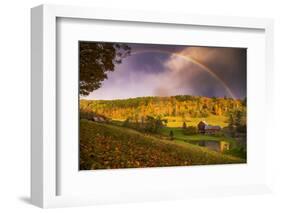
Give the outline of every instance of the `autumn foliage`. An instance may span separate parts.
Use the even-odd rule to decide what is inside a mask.
[[[196,118],[197,117],[207,117],[211,115],[223,116],[228,116],[229,112],[240,110],[245,111],[246,107],[241,100],[236,100],[229,98],[214,98],[190,96],[186,95],[180,95],[182,96],[160,97],[143,97],[118,100],[80,100],[80,110],[83,112],[94,112],[105,116],[109,118],[122,120],[129,119],[139,121],[148,116],[159,117],[173,116],[182,117],[184,121],[186,117]]]
[[[160,167],[165,166],[177,166],[200,165],[212,164],[233,163],[244,163],[244,160],[237,158],[225,155],[196,146],[188,143],[184,144],[175,143],[169,140],[159,138],[155,136],[143,134],[134,130],[123,127],[114,126],[103,123],[94,122],[82,119],[80,122],[80,170],[103,169],[126,168]]]

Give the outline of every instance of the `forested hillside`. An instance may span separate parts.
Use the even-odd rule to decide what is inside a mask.
[[[246,111],[246,100],[236,100],[229,98],[215,98],[201,97],[184,95],[182,96],[160,97],[144,97],[115,100],[80,100],[80,112],[89,113],[93,112],[114,119],[123,120],[129,118],[139,120],[146,116],[163,117],[171,116],[184,118],[189,117],[189,118],[206,117],[213,115],[220,116],[227,116],[231,112],[239,110],[240,111]]]

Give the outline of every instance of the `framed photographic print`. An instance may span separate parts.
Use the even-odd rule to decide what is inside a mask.
[[[267,150],[270,134],[270,111],[272,100],[270,93],[272,89],[272,31],[273,25],[271,20],[265,19],[204,16],[192,16],[184,14],[172,14],[150,13],[143,11],[106,11],[101,9],[45,5],[32,9],[32,171],[31,197],[34,204],[43,207],[85,205],[102,203],[135,202],[147,200],[160,200],[204,196],[263,193],[270,191],[270,173]]]
[[[80,97],[79,106],[79,170],[155,167],[204,165],[217,164],[246,163],[247,146],[246,91],[246,48],[212,47],[173,45],[96,42],[90,41],[79,41],[79,93]]]

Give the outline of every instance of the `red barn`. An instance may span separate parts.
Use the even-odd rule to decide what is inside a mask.
[[[208,125],[205,121],[200,121],[197,126],[198,128],[199,133],[203,133],[204,135],[205,131],[205,126],[209,126]]]
[[[215,126],[209,125],[204,121],[200,121],[197,126],[198,128],[199,133],[204,134],[213,134],[218,132],[221,131],[221,127],[219,126]]]
[[[206,126],[205,127],[205,134],[213,134],[218,132],[221,131],[221,127],[219,126],[214,126],[208,125]]]

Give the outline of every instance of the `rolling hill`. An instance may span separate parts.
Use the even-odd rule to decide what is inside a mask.
[[[127,128],[104,123],[100,123],[81,119],[80,122],[80,170],[101,169],[129,168],[175,166],[205,165],[216,164],[222,164],[245,163],[245,160],[226,155],[191,144],[172,141],[153,135],[141,133],[132,129]]]

